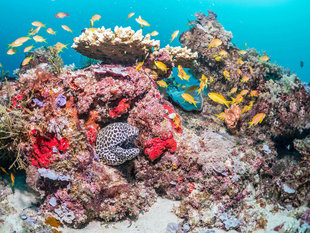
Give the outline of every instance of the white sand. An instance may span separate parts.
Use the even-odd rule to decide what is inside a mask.
[[[139,216],[138,220],[130,222],[129,220],[122,221],[117,223],[103,224],[97,221],[94,221],[88,224],[85,228],[76,230],[68,228],[64,229],[58,228],[64,232],[62,233],[76,233],[80,232],[87,233],[145,233],[165,233],[166,231],[167,224],[171,222],[178,223],[182,221],[176,215],[172,213],[173,206],[177,206],[178,202],[160,198],[158,198],[156,203],[149,209],[149,211]]]

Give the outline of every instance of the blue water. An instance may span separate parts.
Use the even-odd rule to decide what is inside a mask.
[[[100,14],[103,18],[95,23],[94,27],[104,26],[107,28],[117,26],[129,26],[138,31],[139,26],[134,19],[139,15],[152,25],[144,29],[144,34],[157,30],[160,34],[155,38],[161,40],[162,48],[170,41],[171,35],[177,28],[181,32],[188,29],[187,20],[193,20],[195,12],[199,11],[207,13],[206,9],[214,10],[218,15],[219,22],[223,24],[226,30],[232,31],[234,36],[233,42],[241,48],[245,48],[245,42],[249,47],[253,47],[260,51],[267,51],[272,61],[288,68],[295,73],[305,82],[310,82],[310,59],[309,55],[310,31],[310,0],[215,0],[211,1],[205,0],[201,1],[195,0],[158,0],[154,1],[146,0],[121,1],[93,0],[30,0],[24,1],[17,0],[13,1],[4,1],[0,2],[1,10],[0,19],[2,23],[0,33],[1,37],[0,50],[0,61],[5,69],[11,72],[17,68],[25,57],[23,51],[24,47],[33,44],[38,47],[46,43],[36,43],[32,40],[27,41],[22,47],[17,48],[19,52],[14,55],[7,55],[8,44],[22,36],[26,36],[32,26],[30,22],[39,21],[48,26],[40,30],[39,35],[47,39],[47,45],[54,45],[57,41],[72,45],[74,37],[79,36],[82,29],[89,26],[89,20],[95,14]],[[70,48],[61,54],[65,64],[80,64],[81,56]],[[61,19],[53,17],[58,12],[68,12],[71,16]],[[73,33],[65,31],[61,28],[62,23],[73,29]],[[50,35],[45,31],[49,26],[56,32],[56,36]],[[136,12],[135,16],[127,20],[127,15],[131,12]],[[172,42],[173,47],[180,44],[177,39]],[[301,59],[304,63],[304,68],[299,67]]]

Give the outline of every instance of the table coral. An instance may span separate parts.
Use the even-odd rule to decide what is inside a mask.
[[[96,30],[92,30],[88,29],[79,36],[74,39],[74,43],[72,46],[75,50],[85,56],[95,59],[101,60],[107,63],[113,62],[117,64],[120,63],[129,63],[133,64],[137,60],[143,60],[147,54],[153,50],[151,49],[159,49],[159,41],[151,39],[150,35],[142,36],[142,28],[136,32],[129,27],[124,28],[116,26],[114,29],[114,33],[111,29],[106,29],[103,27]]]

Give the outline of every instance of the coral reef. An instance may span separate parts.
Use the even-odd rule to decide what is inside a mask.
[[[266,228],[268,221],[261,212],[257,212],[257,206],[271,205],[275,213],[280,208],[287,210],[304,205],[309,205],[310,196],[309,143],[310,115],[310,95],[298,78],[270,61],[266,55],[262,56],[254,49],[240,50],[231,43],[232,35],[217,21],[215,13],[209,11],[209,17],[201,13],[196,14],[197,19],[189,31],[182,33],[180,41],[184,47],[159,47],[159,41],[151,40],[149,35],[143,36],[141,30],[136,32],[129,28],[115,27],[114,32],[109,28],[88,29],[74,40],[73,48],[80,53],[101,62],[76,70],[56,65],[60,61],[57,53],[42,49],[34,52],[40,54],[19,71],[19,79],[1,84],[0,107],[0,146],[4,153],[1,158],[7,168],[17,167],[26,170],[28,186],[37,192],[42,202],[39,207],[48,229],[62,225],[78,228],[92,220],[115,221],[128,217],[134,219],[155,202],[158,195],[181,202],[174,212],[185,221],[179,224],[169,223],[167,230],[189,232],[196,228],[217,227],[245,232]],[[174,68],[179,65],[190,69],[192,76],[188,86],[176,83],[176,78],[170,77]],[[198,104],[184,103],[181,94],[187,92]],[[308,225],[309,210],[295,216]],[[157,88],[158,80],[167,79],[167,89]],[[206,92],[219,93],[216,99],[210,100]],[[177,107],[167,100],[176,101]],[[207,81],[202,83],[202,74]],[[36,220],[36,215],[28,221]],[[201,88],[199,94],[196,87]]]

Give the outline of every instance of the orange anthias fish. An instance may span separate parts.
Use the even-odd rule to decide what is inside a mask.
[[[208,79],[203,73],[202,76],[200,80],[200,85],[199,86],[200,88],[198,90],[198,94],[201,94],[199,93],[205,89],[203,88],[206,88],[208,83]]]
[[[245,75],[246,76],[243,76],[241,80],[239,81],[243,83],[249,82],[247,81],[251,78],[249,77]]]
[[[237,87],[235,87],[231,89],[229,93],[230,93],[230,95],[236,92],[237,91]]]
[[[270,57],[267,56],[265,55],[259,58],[261,59],[258,60],[266,62],[269,61]]]
[[[127,17],[127,19],[128,19],[135,15],[135,13],[133,12],[131,13],[129,13]]]
[[[70,16],[69,15],[69,13],[59,12],[56,14],[55,15],[56,18],[62,18]]]
[[[157,36],[159,33],[156,31],[152,31],[154,32],[150,33],[151,36]]]
[[[214,39],[214,41],[213,39],[209,45],[208,49],[210,49],[212,47],[217,48],[215,47],[219,47],[222,43],[223,42],[219,39]]]
[[[49,34],[54,35],[56,34],[56,30],[55,32],[52,28],[48,28],[47,31]]]
[[[38,33],[41,28],[42,27],[38,27],[34,30],[32,31],[27,35],[34,35]]]
[[[241,60],[243,59],[238,58],[237,61],[238,66],[239,65],[243,65],[245,63]]]
[[[263,113],[259,113],[257,114],[253,117],[253,118],[251,122],[249,122],[249,127],[247,128],[249,128],[253,125],[257,125],[257,124],[262,122],[266,116],[267,115]]]
[[[228,56],[228,52],[224,50],[221,50],[219,53],[219,55],[223,57],[224,58],[226,58]]]
[[[42,37],[38,35],[37,35],[32,38],[36,41],[34,42],[45,42],[46,43],[45,39]]]
[[[160,87],[164,87],[167,88],[168,87],[167,83],[163,80],[159,80],[161,81],[157,81],[157,83]]]
[[[244,96],[245,95],[248,93],[248,90],[242,90],[240,93],[240,95]]]
[[[23,60],[22,65],[23,66],[27,65],[30,61],[32,58],[32,56],[28,57],[27,57]]]
[[[171,36],[170,44],[178,35],[179,33],[179,30],[176,30],[176,32],[175,30]]]
[[[100,20],[101,16],[97,14],[93,15],[90,21],[90,25],[92,29],[94,22]]]
[[[12,55],[16,53],[17,51],[18,50],[12,48],[8,50],[7,53],[8,55]]]
[[[249,95],[251,97],[258,97],[259,94],[257,90],[252,90]]]
[[[168,69],[167,66],[162,62],[158,61],[154,61],[155,64],[157,68],[165,72],[166,74]]]
[[[249,64],[248,67],[250,71],[251,74],[255,73],[253,71],[253,69]]]
[[[138,24],[140,24],[141,27],[146,26],[150,26],[150,24],[146,21],[141,18],[141,16],[139,16],[139,17],[135,19]]]
[[[2,171],[8,175],[9,175],[6,170],[2,167],[0,167]]]
[[[45,27],[45,24],[42,24],[42,23],[38,21],[34,21],[33,23],[32,21],[32,25],[38,27]]]
[[[24,43],[30,39],[32,38],[28,37],[21,37],[15,40],[15,41],[8,45],[11,47],[18,47],[22,45]]]
[[[15,182],[15,178],[12,172],[11,175],[12,186],[13,188]]]
[[[223,73],[224,77],[228,80],[230,80],[230,75],[229,71],[225,70]]]
[[[185,101],[191,104],[195,104],[194,105],[197,109],[197,105],[196,104],[200,102],[198,102],[193,99],[195,98],[190,95],[191,94],[186,93],[182,93],[181,95],[184,100],[185,103]]]
[[[190,76],[186,74],[186,73],[181,65],[178,65],[178,78],[179,76],[182,81],[183,79],[188,81]]]
[[[69,27],[65,25],[61,25],[62,28],[67,31],[72,33],[72,31]]]
[[[33,45],[29,46],[28,46],[24,48],[24,51],[25,53],[30,51],[33,47]]]
[[[209,98],[215,102],[222,104],[225,104],[229,109],[229,101],[228,101],[220,94],[212,92],[213,93],[208,93]]]
[[[237,98],[232,98],[231,96],[232,102],[230,103],[235,104],[233,103],[240,104],[243,100],[243,96],[240,94],[239,94],[235,97]]]
[[[141,62],[140,61],[136,67],[136,70],[141,70],[144,63],[144,61]]]
[[[217,116],[216,121],[218,119],[225,120],[225,119],[227,116],[225,112],[223,112],[219,114],[214,115]]]
[[[63,47],[64,48],[68,48],[67,47],[68,44],[64,45],[63,43],[59,42],[57,42],[54,46],[57,50],[58,52],[62,52]]]

